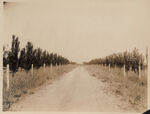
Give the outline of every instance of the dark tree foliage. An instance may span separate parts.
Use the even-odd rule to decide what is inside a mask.
[[[43,61],[45,60],[42,60],[42,49],[38,48],[39,49],[35,49],[35,54],[34,58],[35,62],[34,63],[34,67],[38,69],[39,68],[41,68],[39,67],[43,65]]]
[[[24,68],[22,69],[26,69],[26,61],[27,57],[26,59],[26,53],[25,48],[23,48],[20,53],[19,62],[19,67]]]
[[[54,57],[54,53],[51,53],[50,56],[49,60],[50,58],[50,64],[53,64],[54,66],[54,61],[55,61]]]
[[[18,54],[20,50],[19,46],[20,44],[19,40],[17,39],[19,38],[14,35],[12,35],[12,43],[11,50],[8,55],[10,69],[13,73],[12,72],[12,76],[14,76],[14,74],[18,69],[19,65],[18,64]]]
[[[57,61],[57,54],[54,54],[53,57],[52,61],[53,65],[56,65]]]
[[[26,46],[20,50],[19,47],[20,41],[19,43],[18,38],[13,35],[12,38],[12,46],[10,51],[5,51],[5,46],[3,49],[3,66],[6,66],[8,63],[10,66],[10,70],[14,72],[14,73],[18,70],[19,66],[21,69],[26,69],[24,70],[29,71],[31,68],[32,63],[34,67],[35,68],[39,68],[45,64],[46,66],[55,65],[69,64],[70,63],[68,59],[59,55],[55,53],[49,53],[48,51],[44,50],[43,52],[41,48],[38,48],[34,49],[33,44],[31,42],[27,42]],[[18,55],[20,52],[20,56]]]
[[[126,51],[123,53],[115,53],[110,55],[103,58],[94,59],[87,63],[90,64],[99,64],[108,66],[110,63],[111,68],[112,67],[116,66],[121,68],[122,67],[125,65],[125,69],[127,73],[130,69],[134,71],[134,72],[138,72],[139,70],[139,64],[142,70],[143,69],[144,63],[144,59],[143,55],[139,53],[138,49],[135,48],[132,52],[128,52]]]
[[[34,57],[33,59],[34,56],[33,55],[34,50],[33,49],[33,44],[31,42],[27,42],[26,49],[26,63],[25,67],[26,65],[25,70],[27,70],[31,69],[31,65],[32,65]]]
[[[42,53],[42,62],[44,65],[44,62],[47,66],[46,61],[47,57],[47,53],[48,52],[44,51]]]

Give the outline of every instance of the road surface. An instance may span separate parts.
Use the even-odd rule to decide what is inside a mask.
[[[33,94],[31,95],[26,96],[25,98],[21,100],[17,103],[13,104],[10,110],[13,111],[95,111],[93,112],[97,111],[104,112],[102,111],[109,112],[111,111],[116,112],[123,112],[127,110],[120,107],[126,104],[122,101],[116,96],[115,95],[106,93],[104,88],[108,86],[99,80],[89,75],[88,71],[83,67],[85,66],[79,66],[70,72],[64,75],[60,80],[56,80],[53,84],[51,84],[44,86]]]

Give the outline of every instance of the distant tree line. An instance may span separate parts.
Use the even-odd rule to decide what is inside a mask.
[[[33,64],[36,69],[37,67],[37,69],[44,65],[44,62],[46,66],[55,65],[69,64],[70,63],[68,59],[59,55],[55,53],[49,53],[48,51],[44,50],[44,51],[40,48],[34,49],[34,47],[32,43],[31,42],[27,42],[26,46],[22,49],[21,50],[19,46],[20,44],[19,38],[14,35],[12,35],[12,39],[11,50],[6,50],[6,47],[3,47],[3,65],[5,68],[8,63],[10,67],[10,70],[14,73],[19,69],[17,68],[25,69],[27,71],[31,69],[31,65]]]
[[[124,66],[125,64],[125,69],[127,73],[130,69],[134,71],[134,72],[138,72],[139,70],[139,65],[141,69],[143,69],[145,65],[144,64],[144,57],[143,55],[139,53],[138,49],[134,48],[135,49],[131,52],[128,52],[126,51],[122,53],[115,53],[110,55],[103,58],[94,59],[89,62],[85,63],[88,64],[97,64],[109,66],[110,64],[110,67],[120,67],[120,68]]]
[[[76,62],[70,61],[70,64],[78,64]]]

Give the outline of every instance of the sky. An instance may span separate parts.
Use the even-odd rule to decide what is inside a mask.
[[[32,2],[28,0],[25,2],[11,2],[11,0],[4,6],[4,32],[3,45],[7,45],[11,46],[11,40],[12,33],[19,37],[20,43],[21,48],[25,47],[27,41],[31,41],[34,45],[35,48],[40,47],[44,50],[45,49],[50,52],[54,52],[66,57],[70,60],[80,63],[84,61],[88,61],[92,59],[106,56],[113,53],[122,52],[126,50],[130,51],[134,49],[134,47],[138,48],[141,53],[145,54],[146,47],[150,42],[150,0],[44,0],[33,0]]]

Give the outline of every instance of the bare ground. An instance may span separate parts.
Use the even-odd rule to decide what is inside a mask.
[[[129,105],[124,105],[120,104],[122,108],[126,109],[127,111],[134,110],[137,112],[143,112],[146,110],[147,110],[147,73],[147,69],[141,71],[141,78],[139,78],[138,74],[130,70],[128,73],[127,72],[125,78],[123,74],[123,69],[117,68],[112,68],[111,67],[110,72],[108,67],[106,67],[99,65],[86,65],[86,67],[85,67],[88,71],[90,75],[99,80],[99,81],[104,83],[108,85],[104,89],[106,93],[112,94],[120,98],[125,104],[125,102]],[[131,107],[126,107],[129,106]]]
[[[92,76],[88,73],[84,66],[79,66],[72,71],[66,74],[52,84],[46,85],[42,87],[37,91],[34,94],[26,96],[25,98],[21,100],[17,103],[13,104],[11,108],[10,107],[10,111],[91,111],[96,112],[94,111],[107,112],[137,112],[131,108],[131,105],[126,102],[122,101],[120,97],[109,93],[109,91],[105,92],[105,88],[109,87],[108,85],[98,80]]]
[[[38,90],[42,87],[48,84],[52,84],[54,81],[58,80],[65,74],[73,70],[77,65],[68,64],[70,65],[66,65],[59,67],[53,67],[53,72],[51,72],[50,67],[46,67],[44,73],[44,69],[42,67],[39,69],[34,69],[34,73],[32,76],[30,71],[28,72],[23,71],[25,70],[20,70],[17,72],[16,72],[14,77],[11,76],[11,71],[10,74],[10,87],[8,91],[6,91],[6,74],[4,70],[3,77],[3,111],[8,111],[12,104],[13,104],[19,101],[28,95],[32,94],[37,90]]]

